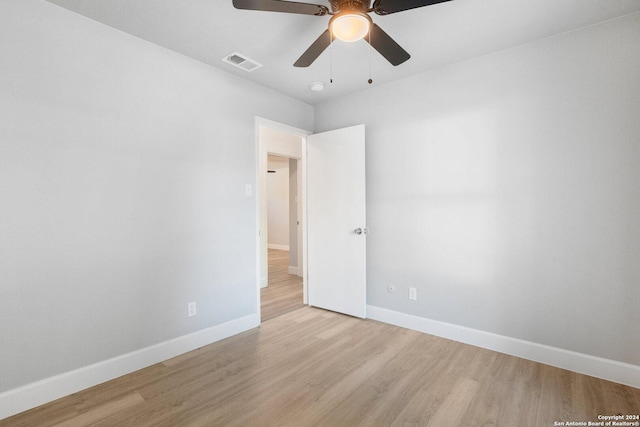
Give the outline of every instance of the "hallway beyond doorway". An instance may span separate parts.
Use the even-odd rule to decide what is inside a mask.
[[[270,249],[268,251],[268,286],[261,289],[261,322],[281,315],[304,306],[303,301],[303,292],[302,277],[288,273],[289,255],[289,251]]]

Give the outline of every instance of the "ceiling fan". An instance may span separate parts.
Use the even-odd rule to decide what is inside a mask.
[[[234,8],[241,9],[291,13],[320,16],[331,15],[327,29],[310,46],[294,64],[295,67],[309,67],[336,38],[348,42],[353,42],[363,38],[394,66],[401,64],[410,58],[409,54],[376,24],[372,20],[368,13],[374,12],[379,15],[385,15],[444,2],[452,0],[373,0],[372,5],[370,0],[329,0],[331,9],[323,5],[312,4],[280,0],[233,0]]]

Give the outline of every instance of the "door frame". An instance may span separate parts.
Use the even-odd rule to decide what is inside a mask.
[[[262,257],[268,254],[262,252],[264,243],[263,239],[267,240],[267,233],[263,211],[263,202],[266,196],[262,183],[266,175],[266,161],[268,153],[298,159],[298,171],[300,179],[297,186],[301,189],[298,204],[301,198],[301,219],[300,230],[302,234],[302,243],[298,249],[298,264],[302,263],[303,295],[303,303],[308,305],[307,278],[307,252],[306,248],[307,242],[306,215],[306,137],[312,134],[312,132],[260,117],[255,115],[256,180],[255,184],[256,204],[256,264],[257,312],[260,319],[261,315],[261,305],[260,290],[262,286]],[[260,128],[265,128],[289,134],[300,138],[301,145],[298,155],[293,155],[284,147],[273,146],[267,147],[260,137]]]

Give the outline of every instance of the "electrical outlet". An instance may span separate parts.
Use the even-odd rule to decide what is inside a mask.
[[[192,317],[196,315],[197,313],[196,306],[196,302],[192,302],[188,303],[188,317]]]
[[[413,287],[410,287],[409,290],[409,299],[412,300],[417,300],[417,289]]]

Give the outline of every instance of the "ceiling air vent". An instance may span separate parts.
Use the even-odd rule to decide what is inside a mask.
[[[250,59],[243,55],[236,52],[234,52],[222,58],[222,61],[244,70],[244,71],[251,72],[261,67],[262,65]]]

